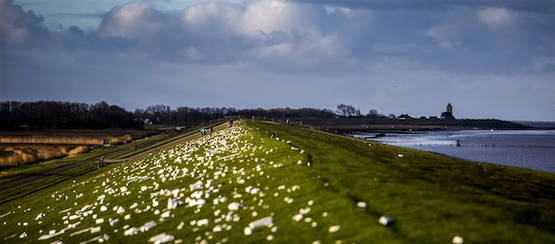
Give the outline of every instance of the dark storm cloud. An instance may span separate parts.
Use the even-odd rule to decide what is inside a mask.
[[[48,31],[42,24],[43,18],[32,11],[24,11],[19,5],[13,5],[13,0],[0,0],[0,45],[17,45],[32,42],[39,41],[38,39],[42,37],[48,33]]]
[[[309,106],[330,107],[340,102],[353,103],[365,110],[373,107],[385,112],[433,115],[448,101],[455,102],[462,116],[496,117],[522,119],[555,119],[552,76],[555,71],[555,40],[552,3],[543,1],[443,1],[348,1],[335,2],[321,1],[306,4],[276,0],[252,1],[242,4],[215,2],[202,3],[180,10],[162,11],[144,2],[134,2],[115,7],[103,16],[99,28],[87,30],[72,26],[58,30],[50,30],[44,26],[42,17],[32,12],[25,12],[11,1],[0,0],[0,76],[2,80],[1,99],[63,99],[90,102],[103,99],[133,108],[150,104],[239,106]],[[518,102],[514,97],[520,97],[527,102]]]

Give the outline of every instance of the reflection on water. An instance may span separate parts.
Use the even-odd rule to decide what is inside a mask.
[[[474,161],[488,162],[506,165],[522,167],[551,172],[555,172],[555,131],[551,130],[537,130],[513,131],[452,131],[430,132],[388,133],[385,136],[374,138],[378,134],[368,133],[360,133],[353,136],[380,142],[387,144],[434,152]],[[457,147],[457,140],[460,146]]]

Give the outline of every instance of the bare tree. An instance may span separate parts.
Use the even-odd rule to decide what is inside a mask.
[[[341,116],[360,116],[362,115],[359,109],[358,109],[351,105],[343,104],[339,104],[338,106],[337,104],[336,110],[337,114]]]

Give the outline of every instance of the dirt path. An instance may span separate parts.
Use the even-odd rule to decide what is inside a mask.
[[[67,171],[84,165],[90,163],[98,162],[101,156],[99,156],[87,160],[63,166],[48,170],[25,177],[3,183],[0,183],[0,191],[32,182],[52,175],[58,175],[62,174]],[[144,152],[122,159],[104,159],[104,163],[116,163],[131,160],[137,159],[158,151],[163,150],[187,141],[192,140],[201,136],[200,132],[196,132],[188,136],[170,142],[148,150]],[[223,129],[228,128],[228,123],[223,123],[214,127],[214,132]]]

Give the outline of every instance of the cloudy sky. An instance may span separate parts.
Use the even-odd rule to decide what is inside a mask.
[[[353,104],[365,112],[374,107],[383,113],[408,113],[413,116],[438,115],[449,101],[453,104],[456,118],[496,118],[512,120],[555,120],[555,0],[287,0],[234,1],[170,0],[153,1],[94,0],[0,0],[0,100],[61,100],[93,103],[103,100],[132,109],[157,104],[176,106],[290,107],[305,107],[334,108],[337,103]]]

